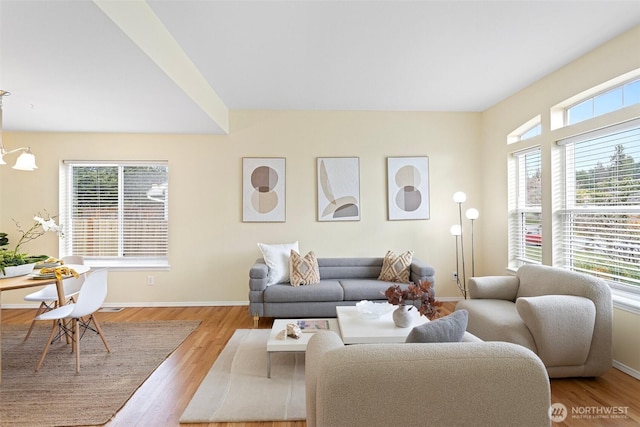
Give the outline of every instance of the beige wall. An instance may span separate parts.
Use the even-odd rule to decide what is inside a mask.
[[[480,113],[288,112],[232,111],[230,136],[141,135],[6,133],[6,145],[12,147],[31,145],[40,169],[30,173],[0,167],[1,191],[0,230],[15,231],[10,218],[29,220],[34,213],[44,208],[53,214],[58,213],[58,166],[62,159],[168,159],[170,169],[170,271],[111,272],[108,303],[233,303],[247,301],[249,268],[260,254],[256,244],[299,241],[301,251],[314,250],[319,257],[346,256],[383,256],[388,249],[398,252],[413,249],[416,256],[433,264],[436,269],[438,294],[443,297],[460,296],[450,275],[455,269],[454,239],[449,233],[450,226],[457,221],[457,211],[451,195],[458,190],[467,191],[471,203],[481,201],[477,177]],[[243,223],[241,207],[241,157],[286,157],[287,191],[286,223]],[[316,157],[356,156],[360,158],[361,218],[359,222],[317,222],[316,217]],[[430,156],[431,219],[415,221],[387,221],[386,156]],[[57,255],[57,239],[52,233],[28,245],[29,251]],[[22,304],[22,293],[16,291],[3,294],[3,304]],[[147,286],[145,277],[150,274],[155,275],[155,286]]]
[[[599,84],[636,69],[640,68],[640,57],[637,53],[640,45],[640,26],[613,40],[496,105],[483,113],[482,124],[483,128],[482,143],[482,167],[480,172],[483,185],[482,194],[486,196],[480,210],[484,213],[480,231],[485,237],[482,251],[492,255],[483,257],[482,270],[483,274],[504,274],[508,259],[507,231],[506,227],[508,214],[507,197],[507,164],[510,153],[532,146],[540,146],[542,150],[543,188],[543,264],[552,264],[552,223],[553,213],[551,208],[554,186],[551,176],[552,160],[558,149],[555,142],[560,139],[640,116],[640,106],[632,107],[581,123],[554,131],[550,130],[549,109],[557,103]],[[637,344],[637,329],[640,324],[640,315],[616,309],[614,319],[614,358],[639,373],[640,369],[640,348]],[[539,114],[542,116],[542,133],[539,137],[507,146],[506,141],[507,135],[519,126]]]
[[[450,277],[455,268],[454,243],[448,228],[457,221],[457,208],[451,198],[453,191],[464,190],[470,199],[463,207],[478,207],[481,217],[476,223],[476,274],[504,274],[507,263],[507,159],[511,151],[540,144],[543,151],[543,182],[545,206],[550,206],[552,185],[550,169],[555,140],[596,127],[640,116],[639,106],[553,132],[549,130],[549,108],[564,99],[640,66],[640,56],[634,54],[640,45],[639,26],[514,95],[481,114],[459,113],[231,111],[230,136],[63,134],[37,133],[4,133],[7,147],[32,145],[40,168],[35,173],[17,172],[7,167],[0,168],[0,230],[15,232],[11,218],[26,220],[41,208],[57,214],[58,165],[62,159],[168,159],[170,167],[171,271],[111,272],[108,302],[116,304],[233,303],[247,301],[248,268],[259,255],[256,242],[272,243],[299,240],[302,252],[313,250],[321,257],[340,256],[382,256],[387,249],[398,251],[413,249],[417,256],[433,264],[437,273],[436,286],[439,297],[460,297]],[[287,221],[283,223],[241,223],[241,157],[287,157]],[[362,219],[358,222],[322,223],[316,221],[315,157],[358,156],[360,161]],[[430,156],[431,219],[420,221],[386,221],[386,156]],[[640,316],[616,309],[614,329],[616,359],[640,372],[640,349],[634,344]],[[535,115],[542,114],[543,135],[513,146],[506,146],[506,135]],[[551,208],[544,208],[544,263],[551,264]],[[57,241],[51,234],[31,244],[30,251],[57,254]],[[3,304],[21,304],[23,293],[16,291],[3,294]],[[146,275],[155,275],[155,286],[146,286]]]

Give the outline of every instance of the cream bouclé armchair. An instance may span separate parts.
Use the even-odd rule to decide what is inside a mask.
[[[434,426],[549,427],[550,387],[545,367],[535,354],[522,346],[501,342],[480,342],[414,343],[345,345],[335,332],[321,331],[314,334],[307,347],[305,359],[306,401],[306,426],[311,427],[395,426],[417,427]]]
[[[464,309],[468,311],[468,322],[467,331],[485,341],[504,341],[519,344],[531,350],[541,358],[550,377],[591,377],[603,375],[612,367],[612,300],[609,286],[602,279],[556,267],[537,265],[524,265],[518,269],[515,276],[491,276],[470,278],[468,282],[469,299],[458,302],[456,310]]]

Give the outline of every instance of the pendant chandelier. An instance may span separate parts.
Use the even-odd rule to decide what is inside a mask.
[[[4,145],[2,131],[3,133],[3,123],[2,119],[3,111],[2,105],[3,97],[11,94],[5,90],[0,90],[0,166],[8,164],[4,160],[5,155],[21,152],[17,159],[13,169],[31,171],[37,169],[37,167],[34,154],[31,152],[30,147],[23,147],[11,150],[7,150]]]

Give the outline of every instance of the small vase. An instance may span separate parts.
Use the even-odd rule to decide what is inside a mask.
[[[413,321],[411,314],[409,311],[410,306],[404,305],[399,305],[397,309],[393,311],[392,315],[394,323],[398,327],[402,328],[406,328],[410,327]]]

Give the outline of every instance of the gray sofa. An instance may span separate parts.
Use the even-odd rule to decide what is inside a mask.
[[[540,265],[525,265],[519,268],[515,276],[491,276],[471,278],[468,283],[470,299],[461,301],[456,306],[456,310],[465,309],[468,313],[468,331],[485,341],[505,341],[521,345],[535,352],[545,364],[550,377],[589,377],[602,375],[612,367],[612,299],[609,287],[602,279],[560,268]]]
[[[502,342],[479,342],[416,344],[374,344],[345,346],[338,335],[332,332],[318,332],[310,339],[305,356],[306,402],[306,425],[310,427],[393,426],[450,426],[537,427],[552,425],[547,412],[551,404],[549,379],[543,364],[533,352],[519,345]]]
[[[263,259],[256,260],[249,273],[249,311],[252,316],[280,318],[336,317],[336,306],[353,305],[362,300],[379,301],[387,301],[383,294],[392,283],[377,280],[383,265],[383,257],[373,257],[369,258],[318,258],[321,283],[294,287],[287,283],[275,284],[267,286],[268,269]],[[409,279],[416,284],[421,280],[429,280],[435,285],[435,270],[431,265],[413,257]]]

